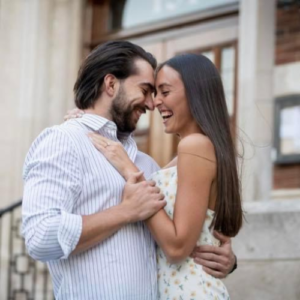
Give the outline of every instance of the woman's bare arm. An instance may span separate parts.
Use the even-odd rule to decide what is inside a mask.
[[[181,141],[178,148],[178,163],[177,167],[178,177],[178,185],[173,220],[170,219],[164,210],[160,210],[159,212],[149,219],[146,222],[150,230],[158,244],[162,249],[170,262],[178,262],[190,255],[196,244],[201,232],[209,202],[211,185],[216,175],[216,165],[214,161],[214,150],[210,141],[205,137],[198,134],[197,135],[189,136]]]
[[[198,264],[202,264],[206,267],[208,273],[218,278],[223,278],[231,271],[234,264],[235,258],[231,245],[230,238],[224,236],[227,242],[223,243],[221,238],[221,247],[207,246],[195,247],[193,256]],[[106,157],[125,179],[132,173],[136,172],[138,169],[129,158],[121,145],[97,134],[93,134],[91,138],[96,148]],[[213,160],[214,156],[213,151],[207,151],[212,155],[207,159]],[[145,180],[144,176],[141,176],[140,180]],[[199,151],[196,151],[195,155],[199,155]],[[167,215],[162,215],[168,218],[167,221],[170,220]],[[170,167],[174,165],[168,165],[165,167]],[[178,151],[182,150],[182,146]],[[165,249],[166,252],[169,249]],[[201,259],[201,263],[200,263],[199,259]]]
[[[208,206],[210,193],[211,184],[216,175],[216,165],[214,161],[214,149],[212,144],[207,137],[199,134],[195,134],[184,139],[179,143],[177,167],[178,171],[178,185],[173,220],[166,214],[165,210],[161,210],[148,220],[146,222],[153,236],[170,261],[175,262],[179,261],[190,255],[195,246],[200,235]],[[109,140],[96,134],[91,134],[90,136],[94,144],[105,156],[112,164],[125,178],[133,172],[137,172],[137,167],[131,162],[123,148],[120,144]],[[142,176],[140,180],[145,180]]]
[[[175,158],[170,161],[167,165],[162,168],[164,169],[169,168],[177,165],[178,157],[176,156]]]

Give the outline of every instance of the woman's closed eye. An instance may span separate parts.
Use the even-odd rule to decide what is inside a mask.
[[[169,91],[163,91],[160,93],[164,96],[167,96],[169,93]]]

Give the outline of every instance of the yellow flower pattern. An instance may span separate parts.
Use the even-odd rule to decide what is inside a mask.
[[[192,258],[188,257],[182,262],[177,264],[170,264],[167,260],[162,250],[158,246],[157,251],[158,273],[159,300],[211,300],[230,300],[229,295],[225,286],[222,281],[213,277],[202,270],[202,266],[195,263]],[[177,186],[177,166],[166,169],[163,169],[153,174],[151,179],[156,180],[157,185],[165,196],[167,203],[165,210],[169,217],[173,219],[173,214],[176,196]],[[212,234],[209,228],[214,215],[213,211],[208,209],[206,218],[201,233],[196,245],[212,245],[219,246],[219,242]]]

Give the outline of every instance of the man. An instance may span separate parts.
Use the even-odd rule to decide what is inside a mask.
[[[94,147],[88,137],[88,132],[97,132],[115,141],[120,141],[132,160],[147,177],[160,167],[148,156],[138,151],[135,143],[130,134],[135,128],[140,116],[146,109],[153,110],[152,94],[154,87],[154,72],[156,61],[153,56],[134,44],[120,41],[106,43],[93,51],[83,63],[74,89],[77,108],[86,110],[84,116],[45,130],[33,143],[26,158],[24,169],[23,227],[22,231],[24,236],[29,254],[35,259],[47,262],[53,280],[55,299],[82,299],[155,300],[157,295],[155,244],[143,221],[165,206],[164,197],[152,181],[137,183],[138,174],[133,174],[127,183],[109,163]],[[234,260],[229,238],[220,237],[225,240],[222,248],[202,248],[202,253],[193,254],[199,262],[208,267],[207,271],[223,278],[233,268]]]

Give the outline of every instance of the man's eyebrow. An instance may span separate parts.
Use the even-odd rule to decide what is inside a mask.
[[[154,92],[155,90],[155,88],[151,83],[145,82],[141,83],[140,82],[139,86],[143,86],[149,88],[151,92]]]

